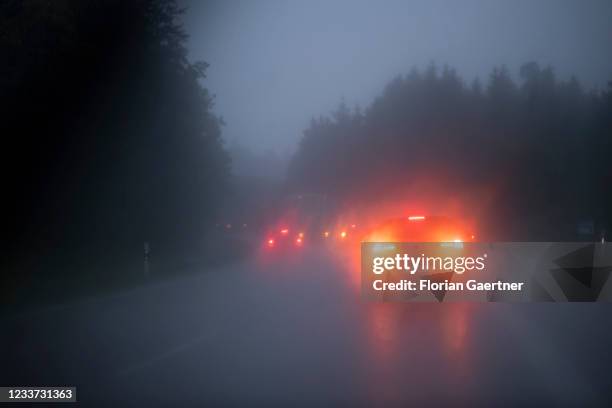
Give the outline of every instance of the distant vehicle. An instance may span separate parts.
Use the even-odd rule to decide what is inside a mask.
[[[320,225],[298,226],[293,228],[287,227],[282,227],[274,231],[267,231],[265,242],[265,246],[271,249],[290,248],[292,247],[299,248],[306,246],[336,243],[353,242],[359,239],[359,233],[356,224],[351,224],[345,227],[329,225],[328,227]]]
[[[348,221],[339,221],[336,204],[326,196],[314,194],[306,194],[289,197],[282,205],[283,209],[279,212],[283,214],[265,231],[264,246],[270,249],[279,250],[287,248],[296,248],[333,242],[347,242],[357,237],[358,226],[356,222]]]

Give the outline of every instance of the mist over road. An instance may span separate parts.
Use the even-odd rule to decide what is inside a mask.
[[[277,260],[260,256],[232,266],[198,272],[183,278],[155,283],[141,288],[2,319],[2,383],[8,385],[77,385],[77,399],[88,404],[151,405],[296,405],[344,404],[349,405],[398,405],[410,402],[423,406],[447,402],[477,404],[554,403],[564,405],[606,404],[612,380],[605,370],[612,360],[609,349],[612,339],[606,304],[427,304],[365,303],[359,296],[359,276],[324,250],[309,250],[300,255]]]

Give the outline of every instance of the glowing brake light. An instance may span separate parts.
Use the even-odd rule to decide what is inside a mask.
[[[275,242],[274,239],[268,239],[267,243],[270,247],[274,246]]]
[[[414,221],[425,220],[425,216],[409,216],[408,219],[410,221]]]
[[[280,233],[284,235],[288,234],[289,230],[287,229],[283,229],[279,231],[281,232]]]
[[[295,242],[297,243],[295,244],[299,246],[301,245],[303,241],[301,237],[298,237]]]

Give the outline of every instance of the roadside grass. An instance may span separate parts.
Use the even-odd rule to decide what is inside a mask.
[[[249,240],[232,237],[222,237],[204,244],[201,251],[176,251],[164,254],[152,254],[148,259],[148,266],[143,255],[128,254],[108,256],[89,256],[82,254],[77,257],[50,258],[35,260],[27,258],[4,269],[2,276],[2,286],[0,292],[0,316],[6,316],[52,306],[60,305],[84,299],[136,288],[161,281],[173,279],[196,273],[204,273],[209,270],[226,266],[245,259],[253,251],[253,245]]]

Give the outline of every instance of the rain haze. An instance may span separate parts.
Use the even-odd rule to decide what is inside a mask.
[[[380,1],[0,0],[0,105],[4,160],[0,160],[4,213],[0,250],[0,401],[44,399],[48,403],[76,398],[82,406],[224,406],[387,407],[612,406],[612,325],[612,52],[612,1],[548,0]],[[39,387],[61,386],[54,395]]]
[[[409,72],[412,67],[425,68],[432,63],[452,66],[466,82],[478,77],[485,82],[493,66],[505,65],[514,77],[520,65],[533,60],[544,66],[551,65],[561,80],[575,74],[586,88],[603,88],[612,76],[612,61],[610,47],[612,40],[612,4],[608,1],[381,1],[265,1],[187,2],[186,27],[190,36],[189,45],[192,57],[210,63],[206,84],[216,96],[215,111],[226,119],[225,142],[242,144],[256,151],[275,150],[282,154],[292,153],[311,118],[326,114],[344,100],[350,106],[367,107],[392,78]]]

